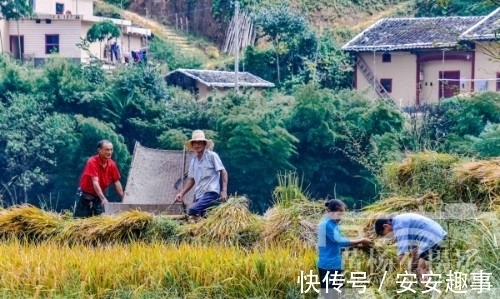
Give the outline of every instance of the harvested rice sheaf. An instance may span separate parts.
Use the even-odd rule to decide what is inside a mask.
[[[14,206],[8,209],[4,209],[0,214],[0,235],[6,237],[26,238],[29,240],[42,240],[50,238],[58,234],[63,224],[63,220],[61,215],[51,212],[45,211],[31,205],[22,205],[18,206]]]
[[[450,188],[450,181],[452,177],[452,170],[456,163],[460,163],[460,158],[457,156],[429,151],[422,152],[409,155],[405,160],[400,163],[390,163],[386,165],[383,171],[382,181],[385,186],[392,193],[410,196],[421,196],[426,193],[433,192],[440,194],[447,193]]]
[[[368,206],[363,209],[363,211],[368,212],[381,212],[385,213],[404,212],[414,212],[418,211],[423,212],[433,212],[441,210],[443,202],[438,194],[432,192],[424,195],[420,197],[414,197],[396,196],[383,199],[379,200]]]
[[[287,208],[275,207],[268,210],[264,216],[265,223],[265,227],[262,233],[263,247],[286,247],[288,246],[304,248],[316,248],[317,230],[317,221],[312,221],[303,217],[298,207],[292,207]]]
[[[68,221],[59,236],[61,240],[72,244],[77,243],[90,244],[94,245],[110,243],[133,241],[140,238],[146,231],[148,227],[153,220],[153,215],[151,214],[139,211],[127,211],[114,216],[102,215],[93,217]]]
[[[257,241],[260,236],[260,232],[262,229],[262,221],[257,215],[253,214],[249,211],[249,200],[243,196],[229,198],[225,203],[223,203],[207,213],[207,218],[195,224],[187,225],[183,226],[180,233],[181,237],[191,236],[193,242],[200,241],[205,244],[215,243],[220,245],[231,246],[240,245],[244,247],[251,247]]]
[[[476,203],[482,210],[491,210],[496,205],[500,203],[500,159],[494,159],[492,160],[484,160],[465,163],[457,165],[454,169],[454,175],[453,186],[455,187],[457,200],[460,200],[464,202]]]

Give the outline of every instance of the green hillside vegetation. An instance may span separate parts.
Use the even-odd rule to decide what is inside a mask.
[[[242,49],[239,69],[249,72],[273,83],[285,93],[290,93],[303,83],[314,83],[326,88],[335,89],[350,88],[352,83],[352,59],[339,48],[353,36],[382,18],[393,17],[466,15],[485,15],[496,8],[495,2],[491,0],[476,1],[466,0],[444,1],[440,0],[430,1],[426,0],[408,1],[383,0],[335,1],[271,1],[248,0],[240,2],[242,12],[248,13],[251,17],[256,30],[256,45]],[[115,5],[122,6],[122,1],[108,1],[116,6],[98,2],[99,14],[120,15],[144,26],[152,28],[156,38],[152,42],[150,51],[163,72],[179,68],[200,68],[234,70],[234,58],[230,55],[220,53],[218,49],[222,46],[221,38],[234,12],[234,2],[227,0],[220,0],[208,2],[211,7],[207,10],[207,3],[195,1],[185,6],[173,6],[164,1],[148,3],[138,0],[124,3],[122,7],[145,7],[149,19],[129,11],[122,11]],[[193,28],[187,36],[185,32],[173,30],[173,25],[167,17],[154,13],[161,11],[172,15],[178,13],[196,13],[198,18],[210,19],[213,23],[204,23],[204,28]],[[207,27],[222,28],[216,32],[203,31]],[[207,42],[212,38],[213,42]]]
[[[105,137],[111,140],[115,147],[114,157],[120,167],[125,184],[132,152],[136,141],[147,147],[162,149],[180,149],[192,130],[202,128],[215,141],[216,149],[232,178],[228,193],[248,194],[254,211],[263,213],[272,203],[272,192],[277,183],[277,173],[296,170],[313,198],[341,196],[352,206],[363,206],[379,198],[382,164],[401,158],[408,151],[434,150],[473,157],[487,158],[499,156],[500,100],[498,93],[482,93],[469,97],[448,99],[417,114],[403,114],[391,101],[372,101],[360,92],[344,89],[330,90],[313,83],[298,85],[288,93],[281,93],[277,90],[254,94],[251,89],[205,102],[197,102],[192,95],[167,86],[157,68],[145,64],[118,68],[107,75],[99,66],[81,66],[55,56],[43,67],[35,69],[27,65],[21,65],[7,57],[2,57],[0,63],[0,127],[3,133],[0,137],[0,167],[2,171],[0,194],[5,205],[25,203],[50,206],[56,210],[71,209],[74,203],[74,194],[80,172],[87,158],[95,153],[95,142]]]
[[[484,92],[441,100],[439,104],[403,111],[391,101],[373,99],[351,88],[351,58],[340,50],[341,41],[362,28],[319,30],[309,16],[326,8],[330,1],[306,1],[286,6],[261,6],[253,13],[263,42],[244,50],[240,67],[278,84],[276,88],[262,92],[246,89],[202,102],[189,93],[166,85],[163,75],[169,70],[182,67],[200,68],[210,63],[231,69],[228,57],[209,56],[203,48],[208,42],[194,44],[206,57],[184,51],[178,43],[155,37],[150,44],[151,63],[104,69],[101,64],[80,65],[54,55],[39,69],[0,54],[0,273],[0,297],[5,298],[289,298],[317,298],[315,291],[303,292],[298,281],[301,274],[316,273],[316,225],[323,214],[324,199],[341,198],[350,207],[341,226],[345,235],[351,237],[374,236],[373,223],[378,215],[408,211],[431,214],[449,233],[443,256],[433,264],[433,272],[442,275],[440,288],[445,299],[447,274],[459,272],[470,275],[466,298],[498,298],[500,254],[499,238],[500,220],[500,93]],[[151,148],[180,150],[195,128],[205,130],[229,173],[229,199],[196,225],[138,211],[80,219],[72,218],[77,183],[86,159],[96,153],[96,141],[106,138],[114,144],[113,159],[117,162],[125,185],[135,142]],[[404,273],[406,267],[398,267],[394,239],[377,239],[372,247],[344,252],[347,279],[354,270],[366,273],[369,280],[364,298],[429,298],[424,285],[415,285],[416,293],[398,291],[397,275]],[[357,11],[382,17],[404,10],[409,1],[359,1],[346,1],[347,8],[362,2]],[[471,289],[471,275],[479,273],[493,273],[487,280],[492,290]],[[106,196],[115,201],[113,189]],[[306,18],[296,7],[309,12]],[[386,11],[381,4],[393,5]],[[212,4],[229,4],[222,0]]]

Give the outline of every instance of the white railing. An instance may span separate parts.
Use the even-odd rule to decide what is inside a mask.
[[[42,19],[61,20],[83,20],[83,15],[77,14],[37,14],[35,15],[30,17],[30,19]]]

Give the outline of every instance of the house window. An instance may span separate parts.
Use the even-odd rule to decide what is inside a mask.
[[[56,3],[56,14],[63,14],[64,12],[64,3]]]
[[[48,54],[55,53],[59,53],[59,35],[46,35],[45,38],[45,53]]]
[[[496,91],[500,91],[500,72],[497,72],[496,75]]]
[[[386,91],[389,93],[393,92],[392,91],[392,79],[380,79],[380,83],[385,90]]]
[[[384,53],[382,56],[382,62],[385,63],[390,63],[391,61],[391,54],[389,53]]]

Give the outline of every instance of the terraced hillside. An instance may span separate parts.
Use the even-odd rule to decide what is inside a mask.
[[[215,65],[219,55],[218,50],[224,42],[228,20],[232,12],[230,2],[223,0],[170,1],[166,0],[149,1],[141,0],[131,0],[127,10],[122,10],[117,7],[101,1],[96,1],[97,6],[116,11],[116,13],[138,25],[152,29],[153,34],[175,44],[184,52],[192,52],[205,58],[209,65]],[[346,32],[345,36],[348,38],[366,28],[379,19],[394,16],[413,16],[412,0],[359,0],[355,1],[347,0],[284,0],[293,7],[307,15],[310,22],[319,32],[326,30],[334,30]],[[265,3],[259,0],[252,1],[240,1],[244,11],[246,2],[252,2],[254,6],[246,5],[246,9],[254,9],[259,6],[284,1],[269,0]],[[177,30],[175,24],[181,19],[189,21],[189,32]],[[199,38],[193,38],[194,35],[206,37],[201,43]]]

